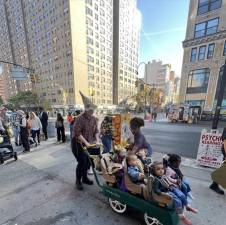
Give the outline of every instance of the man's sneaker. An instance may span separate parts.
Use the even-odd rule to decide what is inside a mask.
[[[82,181],[76,181],[76,188],[81,191],[83,190],[83,186],[81,182]]]
[[[83,183],[89,185],[93,185],[93,181],[91,180],[87,177],[85,178],[83,178],[82,181]]]
[[[217,185],[214,183],[212,183],[209,187],[209,188],[219,194],[224,195],[224,191]]]

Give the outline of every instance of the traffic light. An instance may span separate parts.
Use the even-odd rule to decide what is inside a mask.
[[[30,79],[32,83],[35,83],[36,82],[35,77],[35,75],[34,74],[30,74]]]
[[[138,87],[138,80],[136,80],[135,83],[135,87]]]

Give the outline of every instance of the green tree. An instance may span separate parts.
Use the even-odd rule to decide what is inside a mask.
[[[137,106],[137,110],[140,111],[140,110],[145,108],[145,105],[154,108],[160,108],[164,100],[163,96],[163,92],[159,89],[156,88],[149,85],[144,85],[144,89],[143,87],[134,97],[134,101],[136,102]]]
[[[0,105],[3,105],[4,101],[3,103],[3,99],[1,95],[0,98]]]
[[[9,104],[13,106],[14,109],[17,109],[21,107],[29,109],[32,107],[37,107],[39,102],[39,100],[37,94],[32,92],[33,91],[22,91],[24,92],[19,92],[18,94],[11,97],[10,96],[9,103]]]

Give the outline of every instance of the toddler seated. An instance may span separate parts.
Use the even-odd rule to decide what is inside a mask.
[[[191,194],[191,189],[189,184],[184,178],[184,176],[180,169],[181,159],[181,158],[179,155],[175,154],[170,154],[166,156],[168,157],[164,157],[163,161],[165,166],[166,174],[166,175],[170,181],[176,185],[182,192],[185,196],[191,198],[189,199],[193,199],[193,197]]]
[[[143,183],[144,181],[145,176],[143,172],[138,166],[138,159],[136,155],[132,153],[127,156],[128,170],[128,174],[130,178],[133,181],[131,182],[138,183]]]
[[[138,158],[142,163],[143,164],[144,172],[147,174],[149,174],[150,170],[150,166],[152,161],[151,162],[151,157],[147,157],[147,149],[142,148],[141,150],[140,148],[136,154]]]
[[[176,209],[176,210],[180,217],[182,221],[183,222],[188,225],[192,225],[192,222],[187,218],[186,217],[183,212],[183,208],[185,207],[191,211],[195,213],[197,212],[196,210],[188,206],[187,203],[186,198],[181,198],[177,195],[175,193],[176,188],[178,191],[177,185],[171,182],[165,174],[165,172],[164,167],[162,162],[154,162],[151,167],[151,172],[152,174],[155,178],[153,182],[152,191],[158,195],[161,195],[162,193],[166,193],[171,196],[174,202]]]
[[[112,160],[116,163],[123,164],[123,163],[125,159],[127,154],[127,150],[124,148],[119,149],[115,150],[113,156],[112,155]]]

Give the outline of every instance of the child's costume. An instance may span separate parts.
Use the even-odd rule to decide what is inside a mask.
[[[170,181],[179,187],[182,192],[183,192],[186,197],[187,197],[189,192],[191,192],[191,190],[190,186],[186,180],[185,180],[183,175],[180,169],[179,168],[175,168],[173,167],[169,164],[166,169],[166,175]],[[179,180],[182,182],[178,183],[178,181]]]
[[[139,183],[137,182],[141,181],[139,178],[140,173],[142,173],[140,169],[136,166],[128,166],[128,174],[131,179],[134,183]]]
[[[182,212],[183,211],[183,207],[184,205],[182,200],[173,192],[172,193],[173,185],[165,175],[161,176],[163,177],[158,177],[156,176],[153,182],[153,186],[152,187],[154,192],[158,195],[159,195],[163,192],[168,194],[173,198],[176,208],[178,212]]]

